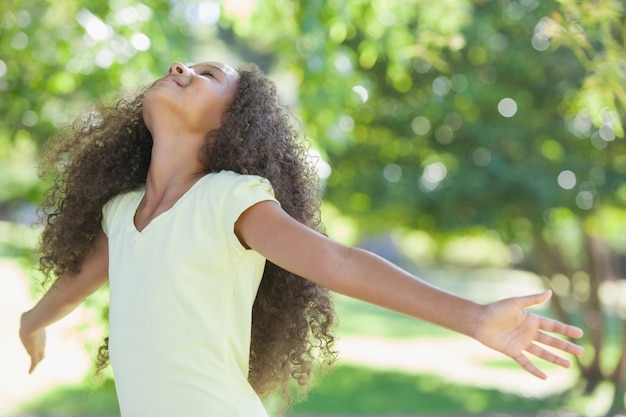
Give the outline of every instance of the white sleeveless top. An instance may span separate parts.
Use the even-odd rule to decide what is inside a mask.
[[[257,253],[242,246],[234,233],[234,223],[246,209],[259,202],[269,200],[276,201],[270,184],[266,179],[224,171],[203,176],[171,208],[154,219],[140,233],[134,226],[134,214],[144,194],[144,189],[113,197],[103,208],[103,228],[108,237],[109,249],[110,316],[109,350],[122,417],[267,417],[263,405],[247,381],[249,358],[252,307],[265,265],[265,259]]]

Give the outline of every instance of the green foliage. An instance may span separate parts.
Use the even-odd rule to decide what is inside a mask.
[[[116,90],[147,83],[164,70],[172,60],[196,58],[219,39],[245,59],[257,60],[269,71],[278,67],[292,75],[298,87],[298,110],[310,138],[334,170],[326,183],[327,196],[343,213],[359,219],[361,227],[373,230],[402,225],[434,232],[477,224],[497,228],[510,240],[517,236],[510,226],[518,218],[541,223],[548,209],[563,206],[583,214],[599,205],[614,202],[614,190],[624,188],[622,178],[626,170],[623,143],[612,139],[623,135],[622,122],[624,115],[623,3],[609,0],[602,2],[472,2],[467,0],[421,1],[292,2],[288,1],[230,3],[115,0],[110,2],[17,0],[2,3],[0,26],[0,90],[4,93],[0,108],[6,120],[0,130],[0,159],[10,162],[25,143],[41,143],[83,107],[85,102]],[[20,190],[31,189],[26,198],[36,200],[40,191],[32,175],[19,174],[36,164],[32,154],[27,161],[3,164],[3,201],[21,198]],[[556,180],[563,171],[575,173],[577,189],[562,189]],[[622,192],[616,202],[622,204]]]
[[[32,151],[50,137],[59,125],[66,123],[82,109],[88,101],[123,88],[132,88],[152,81],[157,73],[163,73],[173,59],[184,59],[187,54],[188,41],[170,21],[174,12],[167,1],[153,1],[150,7],[135,1],[92,2],[84,0],[11,0],[0,3],[0,91],[0,112],[4,115],[0,130],[0,201],[21,200],[39,201],[42,188],[36,177],[36,154]]]
[[[565,46],[574,52],[587,72],[582,88],[566,100],[574,111],[591,118],[603,136],[624,138],[624,112],[626,108],[626,62],[623,51],[626,44],[625,3],[618,0],[608,0],[597,2],[582,2],[570,0],[559,0],[562,11],[553,13],[551,17],[544,20],[539,35],[551,40],[557,46]]]
[[[614,199],[614,190],[623,186],[624,142],[612,140],[623,135],[621,125],[624,115],[623,5],[618,1],[592,2],[475,2],[452,0],[433,3],[420,1],[354,2],[347,4],[301,2],[287,6],[281,3],[256,8],[242,20],[240,12],[230,10],[223,19],[239,37],[265,52],[272,45],[279,64],[291,70],[299,84],[299,109],[310,137],[332,166],[332,174],[326,182],[326,196],[342,213],[355,217],[364,230],[377,230],[400,225],[436,232],[476,225],[496,228],[506,241],[515,241],[527,248],[532,246],[518,229],[524,221],[540,225],[552,208],[565,207],[585,217],[602,204],[623,203]],[[266,28],[268,19],[281,21],[280,36]],[[560,175],[577,177],[572,187]]]

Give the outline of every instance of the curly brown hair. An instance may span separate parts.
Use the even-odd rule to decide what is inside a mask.
[[[102,100],[60,131],[48,144],[42,158],[40,173],[41,177],[52,176],[54,181],[45,194],[41,209],[41,217],[45,227],[42,234],[40,268],[48,278],[78,272],[83,259],[94,247],[94,239],[100,229],[103,205],[114,196],[137,188],[145,183],[151,155],[152,138],[142,119],[142,105],[146,87],[137,92],[118,99],[113,103]],[[274,84],[254,65],[249,64],[237,69],[240,77],[233,103],[223,116],[220,128],[210,132],[199,156],[208,173],[225,170],[262,176],[271,182],[277,199],[288,214],[308,227],[321,231],[320,211],[320,193],[314,169],[307,160],[307,146],[292,123],[292,119],[280,103]],[[333,346],[334,310],[330,293],[327,289],[291,273],[267,261],[260,287],[253,308],[251,351],[249,366],[249,382],[262,398],[280,388],[287,400],[291,400],[288,387],[291,378],[297,381],[303,394],[308,386],[313,363],[317,358],[329,365],[337,358]],[[108,361],[108,339],[99,352],[96,368],[101,369]]]

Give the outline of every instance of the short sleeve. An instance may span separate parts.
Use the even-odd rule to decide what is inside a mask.
[[[102,208],[102,218],[101,225],[103,230],[107,237],[111,237],[120,223],[129,204],[134,203],[142,194],[142,190],[120,194],[111,198]]]
[[[228,243],[228,247],[238,253],[246,250],[241,244],[235,233],[235,224],[243,212],[258,203],[265,201],[272,201],[280,204],[274,195],[274,190],[268,180],[256,175],[243,175],[228,171],[223,171],[216,175],[216,178],[219,183],[221,198],[220,196],[221,203],[218,212],[221,219],[220,226],[222,235]]]
[[[242,213],[252,206],[263,201],[273,201],[277,203],[272,185],[267,179],[258,176],[250,175],[241,175],[231,186],[227,194],[228,204],[229,208],[225,214],[226,223],[234,225]]]

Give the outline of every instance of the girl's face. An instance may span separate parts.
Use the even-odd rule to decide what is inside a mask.
[[[187,133],[195,136],[200,135],[204,137],[210,131],[220,127],[222,116],[232,102],[239,77],[238,73],[232,68],[222,63],[216,62],[206,62],[188,66],[176,62],[170,66],[167,75],[155,81],[150,87],[144,100],[143,114],[146,125],[153,135],[164,129],[172,130],[179,135]]]

